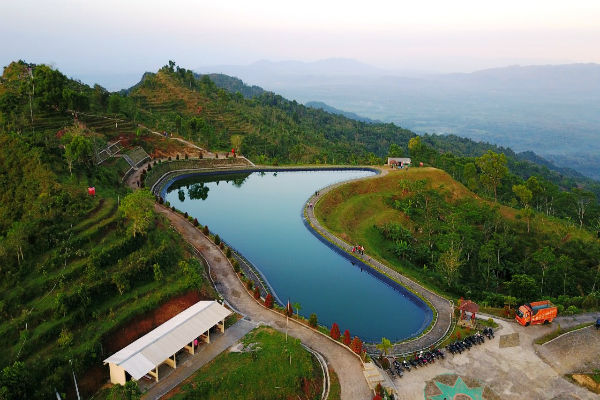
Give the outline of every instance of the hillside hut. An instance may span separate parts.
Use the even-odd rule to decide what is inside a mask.
[[[391,167],[392,168],[405,168],[411,165],[411,159],[409,158],[395,157],[388,157],[387,161],[387,165]]]

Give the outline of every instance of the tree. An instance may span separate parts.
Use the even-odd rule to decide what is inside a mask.
[[[149,228],[150,228],[155,216],[154,211],[154,198],[150,191],[146,189],[141,189],[127,195],[121,202],[119,209],[124,213],[125,217],[132,221],[130,228],[134,237],[138,234],[146,234]]]
[[[563,295],[566,295],[566,283],[569,269],[573,264],[573,259],[567,255],[561,255],[557,261],[556,263],[557,265],[558,270],[562,272],[563,278]]]
[[[527,221],[527,232],[530,233],[530,220],[533,214],[530,210],[530,203],[532,199],[533,195],[532,191],[525,185],[513,185],[512,189],[515,194],[519,199],[524,208],[523,213]]]
[[[391,143],[388,152],[388,157],[404,157],[404,149],[396,143]]]
[[[141,397],[141,393],[138,385],[136,381],[128,381],[124,386],[119,384],[114,385],[110,390],[108,396],[108,400],[139,400]]]
[[[346,346],[350,346],[351,342],[350,332],[347,328],[344,332],[343,342]]]
[[[584,218],[589,205],[593,202],[595,198],[594,194],[588,191],[579,188],[575,188],[571,191],[575,197],[575,204],[577,208],[577,214],[580,224],[580,228],[583,226]]]
[[[108,112],[114,114],[118,114],[121,110],[121,96],[115,93],[113,95],[112,93],[108,99]]]
[[[491,190],[493,190],[495,203],[497,200],[497,188],[500,184],[502,180],[508,173],[507,162],[506,156],[502,153],[498,154],[490,150],[487,153],[476,159],[476,165],[481,169],[480,182]]]
[[[477,189],[479,185],[478,186],[477,173],[477,169],[475,163],[469,162],[464,165],[463,170],[463,177],[464,181],[469,189],[473,191]]]
[[[81,163],[85,162],[89,160],[93,157],[93,145],[91,139],[80,134],[74,134],[71,138],[65,145],[65,157],[67,161],[70,173],[72,173],[72,167],[75,162]]]
[[[334,322],[332,326],[330,331],[330,335],[334,340],[338,340],[340,337],[341,336],[338,324]]]
[[[384,337],[383,337],[380,344],[377,344],[376,347],[380,350],[381,350],[383,355],[388,355],[391,348],[392,348],[392,344],[390,340]]]
[[[420,156],[422,151],[423,145],[420,136],[415,136],[409,140],[408,147],[410,155],[412,158],[416,158]]]
[[[318,324],[318,322],[317,315],[314,313],[312,313],[309,318],[309,324],[311,327],[316,328]]]
[[[269,293],[268,293],[265,299],[265,306],[268,308],[272,309],[274,306],[274,301],[273,296]]]
[[[459,275],[459,270],[463,263],[461,256],[461,252],[458,248],[450,247],[449,249],[442,253],[439,257],[437,264],[438,271],[444,276],[449,287],[452,285]]]
[[[163,274],[159,264],[158,263],[154,263],[153,266],[154,280],[158,282],[163,280]]]
[[[286,316],[290,317],[291,316],[293,315],[293,310],[292,305],[288,302],[285,312],[286,312]]]
[[[295,302],[294,304],[293,302],[293,306],[296,310],[298,318],[299,316],[299,310],[302,308],[300,303],[299,302]]]
[[[16,361],[14,364],[4,367],[0,373],[0,399],[5,400],[18,400],[31,398],[35,385],[31,378],[30,371],[23,362]]]
[[[540,289],[540,293],[543,294],[544,280],[546,271],[550,265],[550,264],[554,262],[556,258],[552,250],[547,245],[533,253],[532,257],[534,261],[538,263],[542,271],[542,277]]]
[[[535,280],[531,277],[525,274],[516,274],[512,276],[511,281],[507,284],[509,288],[512,295],[526,301],[530,301],[537,294],[535,294],[537,287]]]
[[[362,341],[356,336],[355,336],[350,345],[351,349],[357,354],[362,354]]]

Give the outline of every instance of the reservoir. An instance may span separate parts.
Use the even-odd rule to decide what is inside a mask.
[[[318,190],[334,183],[374,175],[372,171],[356,170],[314,171],[272,171],[218,175],[195,175],[178,178],[168,186],[164,197],[172,205],[194,217],[247,259],[261,272],[282,302],[301,303],[300,314],[307,317],[316,312],[320,324],[329,327],[336,321],[342,333],[348,328],[352,337],[356,335],[366,342],[380,342],[382,337],[397,341],[417,335],[427,327],[432,319],[432,312],[424,302],[400,286],[382,277],[348,255],[342,254],[318,237],[304,222],[303,209],[308,198]]]

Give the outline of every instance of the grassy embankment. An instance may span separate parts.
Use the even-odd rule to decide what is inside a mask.
[[[207,400],[216,399],[244,399],[248,400],[289,399],[310,399],[319,398],[322,388],[322,371],[316,359],[302,347],[299,340],[291,337],[286,342],[285,335],[268,327],[261,327],[252,331],[241,340],[245,347],[243,352],[229,352],[223,353],[199,370],[166,397],[176,400],[203,398]],[[339,397],[339,390],[336,389],[329,398],[333,400]]]
[[[473,199],[483,205],[493,205],[490,201],[481,198],[456,181],[445,172],[434,168],[412,168],[407,170],[392,171],[386,175],[343,185],[326,194],[315,206],[315,215],[326,228],[347,242],[364,246],[368,254],[384,262],[401,273],[446,297],[457,299],[457,295],[444,286],[431,268],[427,269],[415,267],[408,261],[400,259],[393,251],[394,242],[386,239],[376,227],[389,222],[397,223],[412,231],[420,230],[408,215],[392,206],[393,200],[400,195],[399,179],[404,179],[412,181],[428,180],[428,187],[445,194],[446,201],[451,202],[467,198]],[[577,239],[590,240],[590,232],[573,228],[566,231],[564,222],[554,219],[536,215],[531,222],[531,231],[541,236],[555,232],[566,232],[570,240]],[[500,215],[513,224],[518,221],[518,210],[502,205],[494,205],[498,207]]]

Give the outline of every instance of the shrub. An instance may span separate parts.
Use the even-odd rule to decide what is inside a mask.
[[[270,293],[266,295],[265,302],[265,306],[272,309],[274,305],[274,302],[273,297]]]
[[[568,315],[573,315],[579,312],[579,310],[576,306],[572,305],[567,308],[566,313]]]
[[[559,315],[564,313],[565,308],[563,304],[557,304],[556,303],[557,311]]]
[[[350,347],[355,353],[360,355],[362,352],[362,342],[356,335],[353,340]]]
[[[350,346],[351,342],[350,333],[348,329],[346,329],[344,333],[343,342],[346,346]]]
[[[232,252],[230,248],[228,247],[226,251],[226,256],[229,258],[233,257],[232,256]]]
[[[386,357],[381,357],[380,362],[382,366],[383,369],[389,369],[390,367],[390,363],[388,358]]]
[[[220,236],[218,235],[219,234],[215,235],[214,239],[214,243],[217,245],[219,245],[221,242]]]
[[[148,164],[147,170],[150,171],[152,170],[152,165],[150,164]]]
[[[224,242],[221,241],[219,244],[220,249],[223,250],[225,246],[224,243]]]
[[[176,160],[179,160],[180,156],[179,158],[179,154],[176,155]]]
[[[206,225],[204,226],[202,232],[203,230],[204,235],[208,236],[210,232],[208,226]]]
[[[589,309],[595,308],[598,306],[599,302],[599,296],[595,293],[591,293],[583,299],[582,304],[582,308]]]
[[[171,161],[172,159],[170,155],[168,158],[168,161]]]
[[[188,218],[188,213],[186,212],[184,212],[184,217],[187,218]]]
[[[193,223],[193,225],[197,227],[199,224],[198,220],[196,219],[198,218],[194,218]]]
[[[166,201],[165,204],[167,207],[170,207],[171,205],[169,201]]]
[[[164,202],[163,198],[159,196],[158,199],[159,204],[162,204],[160,205],[164,204]]]
[[[201,151],[199,154],[199,159],[203,159],[203,154]]]
[[[288,302],[285,312],[288,317],[293,316],[293,310],[292,305]]]
[[[318,322],[317,315],[314,313],[312,313],[309,318],[309,324],[311,327],[316,328],[318,324]]]
[[[171,205],[171,210],[174,211],[176,211],[174,204],[172,207]]]
[[[254,285],[253,281],[252,280],[248,280],[246,283],[246,286],[248,290],[252,290]]]
[[[186,161],[187,160],[188,160],[189,157],[187,153],[186,153],[184,157]]]
[[[330,331],[330,335],[333,339],[338,340],[339,340],[340,336],[341,336],[338,324],[334,322],[332,326]]]
[[[238,260],[234,260],[232,264],[235,272],[238,273],[240,272],[240,267],[238,262],[236,261]]]
[[[253,295],[256,300],[259,300],[261,296],[260,295],[260,291],[257,285],[254,289],[254,291]]]

